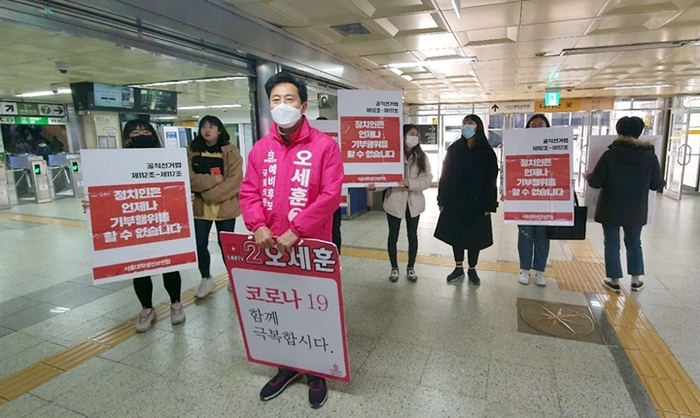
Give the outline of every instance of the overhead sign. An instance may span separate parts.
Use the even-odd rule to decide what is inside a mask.
[[[15,102],[0,102],[0,115],[7,116],[42,116],[65,117],[66,114],[64,105],[60,104],[47,104],[37,103]]]
[[[420,143],[423,145],[437,145],[438,141],[438,127],[435,123],[431,125],[415,125],[419,128],[420,134]]]
[[[548,106],[555,106],[559,105],[560,101],[560,91],[548,91],[550,92],[545,92],[545,105]]]
[[[492,114],[520,113],[534,113],[535,109],[535,101],[515,101],[511,102],[492,102],[489,111]]]
[[[261,250],[252,235],[223,232],[220,236],[233,296],[247,354],[249,361],[271,366],[289,368],[325,378],[346,382],[350,381],[349,361],[346,338],[339,255],[333,243],[312,239],[299,240],[285,255],[273,248]]]
[[[566,112],[588,111],[605,110],[610,110],[614,108],[614,98],[598,98],[594,99],[562,99],[559,104],[555,106],[547,106],[544,101],[535,101],[535,111],[547,113]]]
[[[35,117],[13,116],[0,116],[0,124],[4,124],[31,125],[65,125],[68,121],[64,118]]]
[[[93,284],[106,283],[196,267],[196,250],[186,150],[182,148],[157,149],[81,150],[82,167],[86,189],[90,204],[88,227],[90,235]]]

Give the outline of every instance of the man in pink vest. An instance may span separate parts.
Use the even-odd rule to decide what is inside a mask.
[[[307,88],[303,82],[290,74],[282,72],[271,77],[265,85],[274,122],[269,134],[257,141],[249,154],[246,174],[240,188],[240,202],[243,219],[247,228],[255,233],[255,241],[263,250],[274,247],[285,254],[299,239],[310,238],[332,241],[332,216],[339,206],[344,173],[339,147],[332,138],[310,126],[304,114],[307,108]],[[260,393],[261,400],[266,401],[278,396],[289,385],[303,377],[300,372],[287,369],[279,369],[277,375],[264,386]],[[325,379],[311,375],[306,375],[309,386],[309,402],[312,408],[321,408],[327,399],[327,388]]]

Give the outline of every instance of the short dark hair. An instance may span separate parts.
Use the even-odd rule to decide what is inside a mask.
[[[640,118],[635,116],[629,117],[625,116],[618,120],[616,126],[616,130],[618,135],[623,136],[637,138],[641,135],[644,129],[645,125],[644,121]]]
[[[206,115],[199,121],[199,125],[196,137],[195,138],[190,145],[191,152],[204,152],[206,145],[201,133],[202,128],[206,122],[217,127],[219,131],[219,137],[215,147],[220,148],[230,143],[230,136],[222,122],[218,117],[210,115]]]
[[[122,138],[125,143],[125,148],[130,148],[134,145],[129,141],[129,137],[130,133],[140,128],[143,129],[148,130],[151,134],[153,138],[153,143],[154,147],[161,147],[161,146],[157,132],[153,125],[147,121],[142,119],[134,119],[127,122],[124,127],[122,133]]]
[[[302,103],[308,102],[308,96],[307,87],[305,83],[301,80],[289,73],[284,71],[282,71],[269,78],[265,84],[265,90],[269,100],[272,89],[279,84],[286,83],[294,85],[297,89]]]
[[[536,119],[540,119],[544,121],[547,128],[551,127],[550,126],[550,122],[544,114],[539,113],[531,116],[528,120],[525,126],[526,128],[530,128],[531,123]]]
[[[328,118],[324,116],[320,116],[315,119],[317,120],[328,120]]]

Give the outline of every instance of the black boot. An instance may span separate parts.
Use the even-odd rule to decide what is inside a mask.
[[[477,273],[477,271],[473,268],[468,269],[468,274],[469,282],[474,285],[480,285],[481,281]]]

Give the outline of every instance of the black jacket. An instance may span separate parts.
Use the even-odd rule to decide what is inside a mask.
[[[614,141],[603,155],[588,178],[588,183],[591,188],[602,189],[597,204],[595,215],[596,222],[629,227],[646,225],[647,219],[649,190],[661,191],[665,185],[661,172],[659,163],[652,143],[631,138],[621,137]]]
[[[440,240],[455,247],[469,249],[482,249],[493,245],[491,217],[485,216],[485,212],[497,212],[497,188],[498,166],[496,155],[492,148],[486,142],[478,143],[471,149],[467,146],[467,140],[463,137],[448,147],[438,188],[438,205],[443,207],[439,217],[434,236]]]

